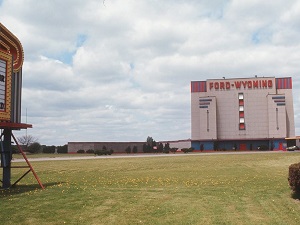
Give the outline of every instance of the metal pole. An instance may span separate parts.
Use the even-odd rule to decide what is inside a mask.
[[[3,134],[4,138],[3,145],[3,151],[1,155],[2,156],[1,160],[3,168],[3,173],[2,188],[6,189],[11,187],[11,161],[12,157],[11,144],[11,135],[12,133],[10,129],[4,129]]]

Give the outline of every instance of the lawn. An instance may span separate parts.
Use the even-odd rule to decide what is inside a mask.
[[[86,160],[58,161],[32,162],[33,166],[46,188],[42,191],[31,173],[24,178],[17,187],[9,190],[0,190],[0,224],[91,224],[216,224],[300,224],[300,204],[299,200],[292,198],[287,179],[289,165],[300,161],[300,153],[289,153],[230,155],[185,155],[181,157],[122,158],[101,158]],[[13,181],[25,171],[21,169],[13,169]],[[24,163],[14,163],[14,165],[24,165]]]

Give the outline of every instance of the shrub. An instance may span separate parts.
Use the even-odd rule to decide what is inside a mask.
[[[190,149],[186,148],[182,148],[181,151],[185,153],[186,153],[190,152],[188,150]]]
[[[42,148],[40,144],[37,142],[32,143],[29,147],[28,145],[27,151],[30,153],[37,153],[41,152]]]
[[[12,154],[16,154],[20,153],[18,147],[15,145],[13,145],[11,146],[12,150]]]
[[[57,149],[57,153],[68,153],[68,146],[66,145],[62,146],[58,146]]]
[[[86,152],[85,151],[81,149],[76,152],[81,154]]]
[[[300,194],[300,163],[296,163],[289,166],[289,175],[288,179],[290,187],[296,194]]]
[[[54,146],[42,146],[42,152],[45,153],[55,153],[55,148],[57,148],[53,145]]]
[[[184,148],[180,150],[185,153],[192,152],[193,152],[194,148],[192,147],[190,148]]]
[[[164,148],[163,153],[169,154],[170,150],[169,149],[165,149]]]
[[[106,150],[101,149],[103,150],[95,150],[94,154],[97,155],[104,155],[105,151]]]
[[[133,146],[132,152],[135,153],[139,152],[138,151],[138,150],[137,146]]]
[[[146,153],[151,153],[153,150],[151,146],[147,144],[143,144],[143,152]]]
[[[102,150],[95,150],[94,153],[96,155],[102,155]]]
[[[169,154],[168,153],[170,152],[170,148],[169,143],[166,143],[163,149],[163,153]]]
[[[164,148],[163,144],[161,143],[159,143],[158,146],[158,152],[161,153],[163,152]]]
[[[129,145],[125,150],[125,151],[127,154],[131,153],[131,147]]]
[[[177,148],[171,148],[170,150],[174,155],[175,153],[178,149],[179,148]]]
[[[101,150],[95,150],[94,153],[96,155],[109,155],[113,154],[114,150],[110,149],[111,150],[103,149]]]
[[[94,154],[94,150],[93,149],[89,149],[85,152],[89,154]]]

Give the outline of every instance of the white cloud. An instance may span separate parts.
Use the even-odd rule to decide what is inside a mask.
[[[27,108],[27,120],[35,127],[27,132],[37,137],[42,144],[64,144],[70,141],[144,141],[148,135],[157,140],[183,139],[190,137],[190,81],[221,77],[276,76],[293,76],[294,92],[296,133],[300,135],[300,105],[298,96],[300,80],[299,75],[300,47],[298,43],[300,32],[299,28],[300,4],[295,0],[276,0],[271,4],[256,0],[252,1],[225,0],[199,1],[168,0],[164,1],[106,0],[104,4],[98,0],[66,0],[62,1],[4,0],[0,5],[0,21],[14,33],[21,41],[25,51],[25,61],[23,69],[23,123],[25,119],[25,109]]]

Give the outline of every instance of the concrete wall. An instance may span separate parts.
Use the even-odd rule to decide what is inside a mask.
[[[130,146],[132,150],[135,145],[138,149],[138,153],[143,153],[143,146],[146,142],[68,142],[68,153],[77,153],[78,150],[84,150],[86,151],[90,149],[95,150],[101,150],[105,145],[108,150],[113,149],[115,154],[116,153],[125,153],[125,149],[129,146]],[[156,143],[163,143],[165,146],[165,143],[169,143],[169,144],[171,148],[178,148],[179,150],[183,148],[190,148],[191,146],[191,140],[178,140],[174,141],[161,141]]]
[[[137,146],[138,150],[139,153],[143,152],[143,144],[146,142],[68,142],[68,153],[75,153],[79,150],[84,150],[86,151],[90,149],[95,150],[101,150],[103,147],[104,145],[109,151],[110,149],[114,150],[114,153],[125,153],[125,149],[129,146],[131,147],[131,149],[135,146]]]

